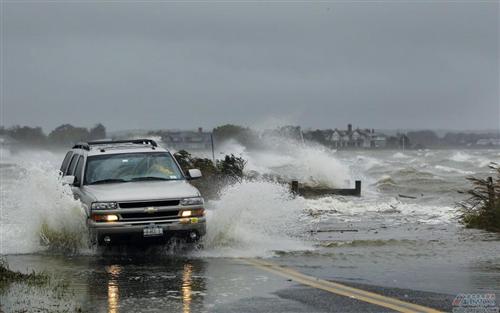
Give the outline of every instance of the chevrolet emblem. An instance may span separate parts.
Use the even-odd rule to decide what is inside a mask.
[[[150,214],[152,214],[158,211],[156,208],[152,207],[148,207],[144,209],[144,212]]]

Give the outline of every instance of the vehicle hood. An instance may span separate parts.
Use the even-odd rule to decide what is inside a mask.
[[[116,183],[93,185],[88,185],[84,186],[82,191],[92,197],[96,201],[124,201],[147,200],[153,200],[177,198],[190,197],[195,197],[200,195],[199,191],[185,180],[177,180],[175,181],[156,181],[138,182]]]

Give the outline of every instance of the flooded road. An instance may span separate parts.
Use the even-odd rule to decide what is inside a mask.
[[[28,292],[23,296],[13,296],[18,291],[16,286],[10,286],[8,292],[0,296],[3,309],[10,312],[19,309],[26,308],[26,302],[30,301],[28,307],[51,308],[61,311],[67,307],[72,311],[79,308],[86,312],[156,312],[161,308],[177,312],[197,312],[211,310],[249,296],[264,296],[289,284],[280,280],[269,280],[262,271],[250,268],[246,265],[235,260],[190,258],[181,256],[150,255],[146,257],[143,253],[138,251],[132,252],[128,251],[126,256],[58,257],[46,255],[33,255],[9,256],[8,260],[12,269],[21,270],[27,267],[48,273],[52,273],[69,284],[61,297],[48,289],[41,292],[36,287],[37,293]]]
[[[114,248],[109,251],[89,250],[85,242],[86,231],[79,204],[60,183],[57,171],[63,152],[33,151],[4,156],[0,167],[2,186],[0,253],[14,270],[46,272],[53,277],[49,286],[40,287],[14,283],[0,290],[1,309],[6,312],[22,312],[23,308],[39,308],[40,312],[153,312],[165,310],[181,312],[331,312],[388,311],[376,306],[305,286],[291,279],[265,271],[242,261],[241,258],[261,258],[310,276],[339,282],[444,310],[451,310],[450,303],[458,293],[494,293],[500,296],[500,235],[466,228],[459,224],[456,205],[464,196],[456,192],[469,187],[465,177],[491,175],[487,164],[500,160],[499,150],[456,151],[452,150],[330,152],[309,147],[292,147],[288,150],[272,151],[247,151],[237,147],[226,147],[238,152],[249,161],[248,170],[281,175],[315,184],[345,187],[357,179],[363,180],[362,198],[326,197],[314,199],[293,198],[287,187],[267,181],[245,181],[222,190],[220,198],[207,201],[208,233],[203,243],[205,249],[179,252],[166,247],[153,247],[137,249]],[[40,227],[44,223],[64,242],[50,250],[40,244]],[[66,245],[73,247],[72,251],[60,251]]]
[[[12,269],[21,270],[26,267],[53,274],[57,279],[51,282],[44,288],[16,283],[11,284],[8,289],[0,294],[2,309],[6,312],[22,312],[27,308],[40,312],[106,312],[110,313],[127,312],[210,312],[335,312],[360,311],[387,312],[392,310],[348,297],[344,297],[299,284],[290,278],[280,276],[250,265],[245,259],[209,258],[193,258],[181,256],[150,255],[146,258],[143,251],[127,252],[127,256],[77,257],[58,257],[47,255],[30,255],[8,256]],[[433,304],[433,307],[449,308],[453,297],[449,295],[417,292],[392,288],[392,297],[425,305]],[[374,292],[387,293],[387,289],[376,287]],[[362,286],[363,290],[368,286]]]

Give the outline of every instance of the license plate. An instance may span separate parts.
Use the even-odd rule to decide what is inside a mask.
[[[158,226],[151,225],[146,227],[143,230],[143,236],[145,237],[162,236],[163,234],[163,230],[162,228]]]

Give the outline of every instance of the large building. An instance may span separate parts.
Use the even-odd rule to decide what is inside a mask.
[[[346,148],[382,148],[386,147],[386,141],[387,139],[385,135],[380,133],[376,133],[373,129],[353,129],[351,124],[349,124],[347,130],[340,130],[336,129],[327,133],[325,137],[326,142],[333,148],[339,149]]]
[[[161,137],[162,141],[168,148],[176,150],[207,150],[212,148],[212,132],[204,132],[202,128],[199,128],[198,131],[168,131],[162,132]]]

